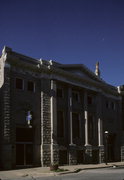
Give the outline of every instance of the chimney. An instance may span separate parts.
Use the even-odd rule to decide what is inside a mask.
[[[96,76],[100,77],[100,73],[99,66],[99,61],[98,63],[97,61],[96,66],[95,72]]]

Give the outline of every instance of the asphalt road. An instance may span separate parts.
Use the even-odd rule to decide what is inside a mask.
[[[18,180],[124,180],[124,168],[104,168],[102,169],[86,170],[80,172],[80,173],[64,175],[57,176],[41,177],[40,178],[30,177],[19,178]],[[14,180],[16,180],[15,178]]]

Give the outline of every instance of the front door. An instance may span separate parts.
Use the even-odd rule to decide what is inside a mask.
[[[27,166],[28,165],[32,165],[33,161],[33,145],[31,144],[16,144],[16,165],[22,165]]]
[[[16,165],[26,166],[34,164],[33,163],[33,128],[18,128],[17,126],[16,131]]]

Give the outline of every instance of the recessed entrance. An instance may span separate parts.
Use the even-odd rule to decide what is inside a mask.
[[[16,165],[19,166],[17,165],[22,166],[31,166],[33,163],[33,129],[31,128],[17,128],[16,131]]]
[[[32,165],[33,161],[33,145],[31,144],[16,144],[16,165],[24,165],[24,166],[28,165]]]

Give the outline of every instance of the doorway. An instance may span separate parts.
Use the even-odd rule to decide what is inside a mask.
[[[22,165],[23,166],[24,165],[25,166],[34,164],[33,163],[33,144],[16,144],[16,165]]]
[[[16,165],[19,166],[31,166],[33,163],[33,128],[16,128]]]

